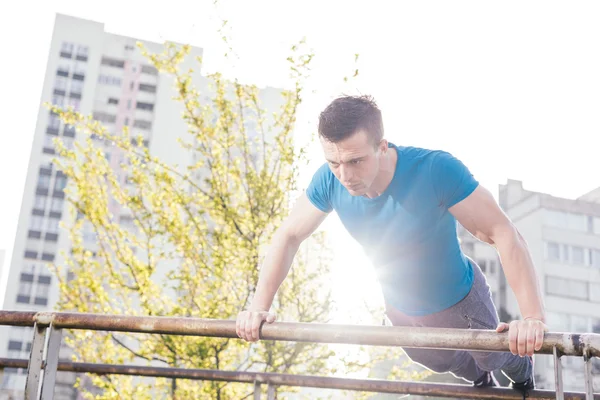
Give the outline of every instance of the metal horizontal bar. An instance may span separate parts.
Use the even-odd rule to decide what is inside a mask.
[[[342,325],[307,323],[275,323],[263,325],[260,337],[264,340],[277,340],[322,343],[330,343],[448,349],[483,351],[509,351],[508,334],[488,330],[409,327]],[[235,321],[177,317],[155,317],[76,313],[55,313],[51,312],[33,313],[6,311],[0,311],[0,325],[11,325],[32,326],[36,322],[40,325],[48,325],[52,322],[56,328],[134,332],[232,338],[236,338]],[[552,355],[554,346],[564,355],[582,356],[585,348],[593,356],[600,356],[600,334],[586,333],[545,333],[543,347],[536,353]]]
[[[523,395],[509,388],[475,388],[469,385],[446,384],[366,379],[335,378],[318,376],[252,372],[173,368],[85,363],[58,362],[58,370],[63,371],[81,373],[90,373],[104,375],[129,375],[151,377],[163,377],[181,379],[237,382],[251,384],[255,383],[279,386],[290,386],[333,389],[385,393],[408,394],[467,399],[522,399]],[[19,368],[27,368],[27,360],[0,358],[0,367]],[[555,391],[536,390],[530,392],[528,398],[550,400],[555,399]],[[585,399],[585,394],[576,392],[566,392],[564,398],[568,400]],[[600,399],[600,394],[596,394],[594,399]]]

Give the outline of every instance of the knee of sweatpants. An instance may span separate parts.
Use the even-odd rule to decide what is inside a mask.
[[[469,352],[477,364],[482,370],[489,371],[493,371],[501,368],[510,360],[507,358],[513,355],[509,353],[499,352]]]
[[[444,373],[449,372],[452,370],[456,352],[449,350],[431,350],[406,348],[404,350],[408,356],[412,361],[422,365],[427,368],[437,373]]]

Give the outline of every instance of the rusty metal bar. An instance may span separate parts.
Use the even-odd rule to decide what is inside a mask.
[[[42,381],[41,400],[53,400],[56,378],[57,368],[59,357],[60,348],[62,336],[62,330],[51,325],[48,329],[48,335],[47,350],[45,360],[44,372]]]
[[[35,312],[6,311],[0,311],[0,325],[19,326],[34,326],[37,313]]]
[[[554,346],[553,353],[554,357],[553,358],[554,362],[555,384],[556,396],[556,400],[563,400],[564,398],[563,384],[562,363],[561,355],[559,350]]]
[[[584,374],[585,374],[584,378],[585,386],[586,400],[594,400],[594,393],[592,371],[592,357],[590,357],[588,352],[584,350],[583,360],[584,358]]]
[[[40,379],[42,371],[43,355],[45,346],[46,326],[35,324],[34,329],[33,343],[30,354],[30,359],[27,368],[28,367],[25,390],[25,398],[28,400],[38,400]]]
[[[261,339],[321,343],[329,343],[426,348],[471,350],[472,351],[509,351],[508,337],[506,333],[500,334],[492,330],[471,330],[438,328],[339,325],[308,323],[274,323],[264,325],[261,330]],[[151,317],[74,313],[16,313],[9,311],[0,311],[0,324],[28,326],[36,322],[41,325],[48,325],[52,322],[56,327],[68,329],[80,329],[202,336],[213,337],[236,338],[235,321],[176,317]],[[564,355],[583,356],[583,348],[588,348],[591,356],[600,356],[600,334],[546,333],[540,354],[553,354],[554,346]]]
[[[260,382],[256,381],[254,381],[254,400],[261,400],[261,386]]]
[[[129,375],[151,377],[160,377],[195,380],[225,381],[245,383],[257,385],[266,384],[277,386],[292,386],[374,392],[384,393],[407,394],[468,399],[490,399],[494,400],[511,399],[522,400],[523,396],[519,392],[506,388],[474,388],[469,385],[395,381],[368,379],[337,378],[305,375],[294,375],[270,373],[173,368],[84,363],[58,362],[58,370],[79,373],[89,373],[103,375]],[[21,360],[0,358],[0,367],[25,368],[29,362],[25,359]],[[553,400],[555,396],[555,391],[535,390],[530,392],[528,398],[535,399]],[[568,392],[564,394],[566,400],[585,400],[585,393]],[[596,394],[593,400],[600,400],[600,394]]]
[[[267,395],[267,400],[275,400],[275,386],[271,384],[268,384]]]

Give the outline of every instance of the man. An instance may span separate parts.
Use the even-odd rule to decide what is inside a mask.
[[[480,186],[464,164],[447,152],[397,146],[384,139],[381,113],[373,99],[367,96],[348,96],[335,99],[320,115],[319,136],[327,162],[315,174],[305,194],[300,197],[287,219],[274,235],[272,246],[264,261],[255,295],[249,308],[238,315],[236,326],[238,336],[248,341],[258,341],[260,325],[265,321],[271,324],[276,318],[269,310],[277,290],[286,276],[301,242],[310,236],[332,210],[336,211],[346,229],[360,243],[375,267],[386,304],[386,313],[393,325],[478,329],[494,329],[498,332],[508,331],[511,352],[476,352],[422,349],[404,349],[411,359],[436,372],[449,372],[478,386],[498,386],[492,372],[499,368],[524,395],[534,387],[532,355],[541,348],[545,327],[545,313],[533,264],[525,241],[488,191]],[[456,231],[456,220],[480,240],[495,246],[500,256],[507,279],[517,298],[523,320],[500,323],[486,280],[479,267],[462,253]]]

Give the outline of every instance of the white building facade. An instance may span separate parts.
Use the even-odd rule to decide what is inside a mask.
[[[547,312],[547,323],[552,332],[591,332],[600,333],[600,188],[574,200],[554,197],[550,195],[525,190],[521,181],[510,180],[504,185],[500,185],[498,198],[501,206],[517,227],[527,242],[537,273]],[[502,320],[506,321],[521,317],[515,296],[506,281],[497,252],[494,248],[475,239],[461,228],[462,247],[467,254],[480,264],[486,275],[493,292],[494,300]],[[584,391],[583,358],[566,357],[562,361],[565,390]],[[554,374],[552,356],[536,355],[535,360],[535,371],[538,387],[548,389],[554,389]],[[600,387],[600,362],[596,358],[593,362],[593,372],[596,387]]]

